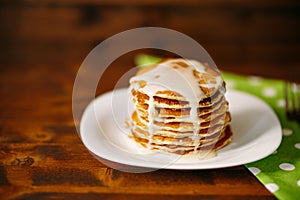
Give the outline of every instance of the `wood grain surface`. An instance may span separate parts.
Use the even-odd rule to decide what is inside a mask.
[[[231,168],[212,170],[178,171],[174,170],[159,170],[154,172],[142,174],[134,174],[122,172],[104,166],[89,153],[82,144],[77,134],[72,117],[71,100],[72,85],[76,72],[72,66],[65,66],[58,70],[52,66],[35,66],[12,67],[2,70],[0,77],[1,93],[0,116],[1,121],[0,132],[0,158],[1,162],[0,169],[0,199],[151,199],[155,198],[174,199],[238,199],[242,198],[249,199],[275,199],[256,179],[246,168],[242,166]],[[120,67],[114,66],[114,73],[120,75]]]
[[[293,80],[299,80],[300,74],[299,40],[300,30],[299,2],[291,0],[285,1],[240,1],[236,0],[198,1],[193,0],[179,1],[164,1],[152,0],[138,1],[130,0],[126,1],[66,0],[25,0],[15,1],[3,0],[0,4],[0,103],[0,199],[148,199],[276,199],[244,166],[212,170],[193,170],[189,171],[163,170],[140,174],[122,172],[107,167],[92,156],[82,144],[75,127],[79,123],[73,121],[72,110],[72,90],[77,71],[86,55],[100,42],[116,33],[132,28],[144,26],[158,26],[170,28],[180,31],[194,38],[208,50],[221,70],[243,74],[258,75],[266,77]],[[137,53],[144,52],[165,56],[169,53],[150,50],[142,50],[125,54],[109,66],[99,83],[96,95],[111,90],[120,77],[133,66],[133,58]],[[81,100],[82,105],[88,104],[83,95]]]

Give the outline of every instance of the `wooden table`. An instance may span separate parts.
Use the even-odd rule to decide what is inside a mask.
[[[225,169],[181,171],[175,170],[160,170],[143,174],[127,173],[108,168],[93,157],[83,145],[77,134],[72,117],[71,98],[73,83],[79,65],[66,64],[59,67],[45,64],[37,65],[11,65],[5,68],[1,67],[0,79],[1,93],[0,116],[1,121],[0,126],[0,199],[7,199],[136,199],[242,199],[272,199],[276,198],[243,166],[239,166]],[[128,68],[121,67],[120,63],[116,63],[106,72],[112,75],[103,79],[103,87],[99,88],[98,94],[113,88],[112,82],[116,81]],[[273,75],[270,71],[269,76],[276,76],[276,74],[284,74],[284,68],[275,65]],[[253,68],[245,65],[243,69],[244,73]]]

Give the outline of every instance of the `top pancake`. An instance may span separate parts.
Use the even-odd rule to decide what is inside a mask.
[[[138,90],[142,93],[166,99],[171,99],[182,101],[190,101],[191,99],[195,99],[199,101],[205,98],[213,96],[219,89],[223,88],[223,81],[221,76],[218,70],[212,68],[206,64],[198,62],[194,60],[187,60],[179,58],[177,59],[169,59],[145,68],[141,69],[135,76],[130,79],[130,84],[132,89]]]

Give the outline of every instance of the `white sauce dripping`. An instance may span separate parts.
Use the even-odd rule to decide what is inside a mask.
[[[193,139],[195,147],[194,150],[195,153],[199,145],[199,138],[198,134],[199,128],[200,123],[197,111],[198,106],[200,101],[206,97],[204,93],[199,86],[199,79],[196,78],[193,71],[196,70],[201,74],[207,74],[204,66],[200,63],[194,60],[176,59],[172,59],[161,63],[153,69],[149,71],[139,75],[135,76],[130,79],[131,86],[130,91],[133,87],[135,90],[139,90],[149,96],[148,106],[148,117],[149,121],[148,126],[149,135],[148,148],[149,150],[151,148],[152,138],[154,133],[153,120],[155,110],[153,102],[154,100],[153,96],[159,91],[164,91],[168,90],[176,92],[183,96],[187,100],[188,100],[191,108],[189,117],[189,121],[193,123]],[[221,76],[213,77],[216,82],[217,86],[210,83],[202,85],[208,87],[220,88],[218,86],[222,84],[222,80]],[[137,83],[140,81],[145,81],[146,85],[142,87]],[[180,66],[177,62],[185,63],[187,67]]]
[[[153,107],[154,101],[153,95],[150,95],[149,98],[148,105],[149,103],[148,112],[148,126],[149,138],[147,146],[148,149],[151,149],[151,146],[154,132],[156,131],[154,131],[153,120],[154,122],[153,118],[155,110],[155,109],[154,105]]]

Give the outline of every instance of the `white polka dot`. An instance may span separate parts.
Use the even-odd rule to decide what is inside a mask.
[[[298,87],[296,83],[292,83],[294,84],[291,84],[291,89],[292,91],[297,93],[298,89]]]
[[[264,186],[272,193],[276,192],[279,188],[279,186],[277,184],[273,183],[269,183]]]
[[[259,174],[261,171],[259,168],[253,167],[249,167],[248,169],[255,175]]]
[[[227,80],[226,83],[226,88],[229,89],[234,89],[235,87],[235,83],[232,81]]]
[[[249,83],[253,85],[259,85],[261,82],[261,77],[254,76],[250,76],[249,79]]]
[[[283,128],[282,133],[284,136],[289,136],[293,134],[293,131],[292,130],[287,128]]]
[[[280,107],[285,107],[285,100],[281,99],[280,98],[277,102],[277,106]]]
[[[273,88],[264,88],[263,91],[263,95],[266,97],[274,97],[276,94],[276,90]]]
[[[283,163],[279,165],[279,168],[286,171],[291,171],[295,169],[295,166],[293,164],[287,163]]]
[[[299,181],[298,179],[297,184],[300,188],[300,180]]]
[[[294,146],[295,148],[300,149],[300,143],[296,143]]]

